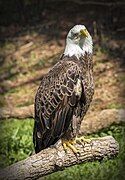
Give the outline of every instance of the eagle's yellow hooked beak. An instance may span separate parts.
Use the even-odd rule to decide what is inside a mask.
[[[87,29],[84,29],[80,30],[80,35],[84,37],[88,37],[89,33],[88,33]]]

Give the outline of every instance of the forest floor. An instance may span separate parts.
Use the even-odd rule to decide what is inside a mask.
[[[29,105],[34,103],[34,97],[37,89],[40,83],[40,80],[44,74],[46,74],[49,70],[58,60],[64,50],[65,42],[66,32],[61,30],[60,34],[65,34],[61,39],[55,39],[55,38],[48,40],[47,39],[49,32],[45,34],[47,35],[39,34],[34,31],[29,32],[25,32],[24,34],[20,34],[16,37],[10,38],[3,43],[0,47],[0,55],[1,59],[0,64],[1,65],[0,72],[0,79],[1,83],[0,88],[0,107],[20,107]],[[121,47],[125,49],[124,45],[124,41],[120,40],[118,41],[114,41],[109,39],[109,45],[112,46],[112,49],[105,47],[100,46],[95,43],[94,54],[93,58],[94,64],[95,93],[91,108],[92,111],[95,111],[110,108],[120,108],[125,107],[125,70],[125,65],[124,60],[119,51]]]

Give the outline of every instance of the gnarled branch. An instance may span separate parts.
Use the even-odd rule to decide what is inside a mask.
[[[85,143],[84,146],[80,145],[81,144],[76,144],[76,146],[80,151],[80,155],[75,155],[72,151],[68,150],[67,154],[63,148],[60,141],[54,146],[47,149],[43,150],[39,153],[32,156],[26,159],[16,163],[0,171],[0,179],[5,179],[14,180],[19,179],[17,180],[28,179],[36,179],[48,174],[61,170],[65,168],[73,165],[82,163],[87,161],[100,160],[106,157],[110,158],[117,155],[119,150],[119,146],[118,144],[112,136],[109,136],[105,137],[93,139],[90,143]]]

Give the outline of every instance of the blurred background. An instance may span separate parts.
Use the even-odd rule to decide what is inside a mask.
[[[32,0],[1,0],[0,3],[0,167],[2,168],[14,163],[27,157],[32,153],[33,149],[32,137],[33,125],[33,121],[32,114],[30,114],[29,109],[33,107],[35,93],[40,83],[41,79],[58,60],[64,50],[67,32],[76,24],[83,24],[86,26],[93,38],[94,46],[94,57],[93,55],[94,67],[95,91],[94,98],[88,113],[90,114],[94,112],[98,113],[106,109],[114,109],[118,110],[125,109],[125,3],[123,0],[119,1],[115,0],[89,0]],[[125,123],[125,119],[121,122],[111,123],[109,127],[108,126],[90,135],[96,137],[110,135],[114,136],[118,141],[120,145],[120,154],[114,159],[108,160],[106,159],[101,162],[90,162],[68,168],[62,172],[58,172],[45,177],[45,179],[88,179],[95,180],[108,179],[112,180],[116,179],[125,179]]]

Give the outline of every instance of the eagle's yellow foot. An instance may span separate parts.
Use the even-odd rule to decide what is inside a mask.
[[[76,137],[76,142],[80,144],[84,145],[84,143],[90,143],[92,139],[93,138],[87,139],[83,136],[81,137]]]
[[[62,144],[65,151],[67,152],[67,149],[70,148],[73,152],[74,153],[76,154],[80,152],[79,151],[74,145],[76,142],[76,140],[63,140],[62,138]]]

